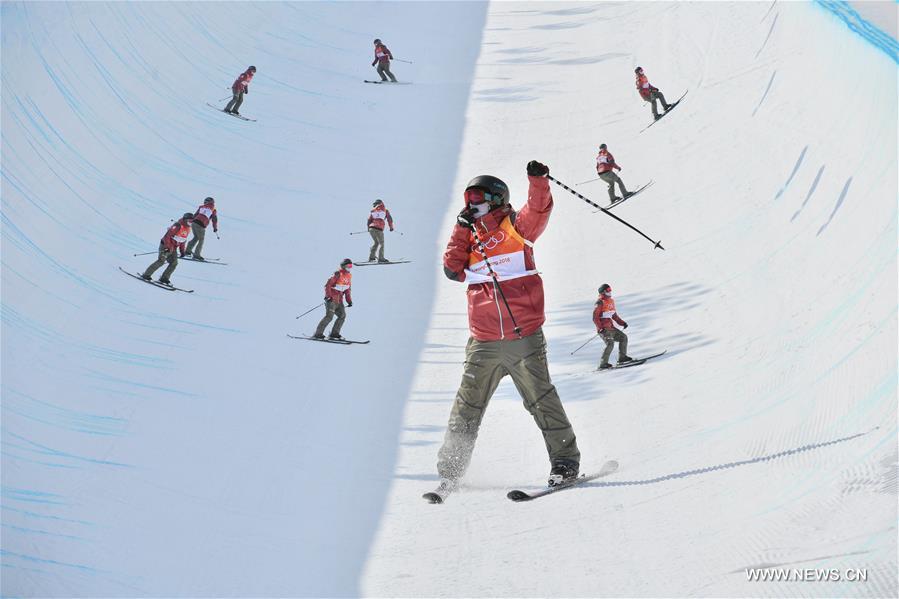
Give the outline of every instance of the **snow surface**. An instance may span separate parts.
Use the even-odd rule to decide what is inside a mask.
[[[8,596],[896,596],[897,83],[895,62],[826,12],[801,3],[609,3],[234,3],[2,4],[2,595]],[[656,185],[614,211],[664,243],[664,252],[555,185],[556,209],[535,253],[545,281],[550,368],[579,438],[585,472],[614,457],[621,470],[605,480],[523,505],[504,499],[510,488],[540,485],[548,470],[542,439],[509,380],[502,383],[489,408],[464,488],[440,507],[419,499],[436,484],[435,457],[461,372],[467,329],[464,286],[443,279],[439,260],[468,179],[487,172],[507,180],[517,206],[525,200],[527,160],[542,159],[568,185],[591,178],[597,145],[608,142],[630,187],[652,178]],[[376,197],[384,198],[398,225],[387,238],[388,256],[414,258],[413,264],[354,270],[354,301],[343,333],[372,344],[344,348],[288,339],[284,333],[310,332],[321,312],[293,318],[321,301],[322,285],[342,257],[366,258],[365,217]],[[167,223],[209,195],[217,197],[222,240],[207,235],[205,255],[225,259],[227,268],[182,262],[172,280],[197,291],[190,296],[152,289],[116,271],[144,269]],[[569,353],[589,338],[596,287],[611,282],[636,357],[667,348],[666,356],[631,370],[592,375],[602,344]],[[748,582],[747,567],[867,569],[868,582]],[[632,88],[637,64],[670,99],[691,90],[675,113],[641,134],[651,115]],[[208,109],[249,63],[259,68],[241,111],[260,122],[241,122]],[[393,63],[402,87],[366,85],[374,36],[413,64]],[[600,204],[608,198],[603,185],[593,182],[576,188]]]

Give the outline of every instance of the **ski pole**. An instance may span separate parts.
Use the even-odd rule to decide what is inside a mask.
[[[156,251],[150,251],[152,252],[137,253],[133,254],[134,257],[146,255],[155,254],[158,252]]]
[[[498,280],[498,277],[489,262],[489,259],[484,249],[484,246],[480,238],[474,225],[470,223],[469,227],[472,231],[476,240],[479,253],[483,256],[485,263],[493,281],[493,285],[495,289],[499,294],[508,312],[513,324],[513,331],[517,334],[518,338],[522,338],[521,329],[517,324],[516,320],[509,304]]]
[[[589,180],[574,184],[577,186],[585,184],[591,182],[596,181],[601,179],[598,177]]]
[[[224,98],[219,100],[219,102],[220,102],[231,99],[231,96]]]
[[[395,61],[411,64],[412,64],[412,61],[405,60],[401,59],[398,59],[394,58]]]
[[[352,232],[348,233],[351,235],[362,234],[368,233],[368,231],[358,231],[356,232]]]
[[[598,333],[592,337],[586,342],[570,353],[570,355],[573,355],[578,351],[587,345],[599,336],[599,333]]]
[[[666,249],[661,245],[661,242],[653,240],[644,233],[626,221],[577,192],[550,175],[547,175],[547,178],[568,191],[579,198],[583,200],[590,205],[598,209],[609,216],[625,225],[653,243],[654,243],[654,248]]]
[[[296,319],[298,319],[315,310],[324,305],[324,302],[321,302],[321,303],[308,310],[302,314],[296,317]]]

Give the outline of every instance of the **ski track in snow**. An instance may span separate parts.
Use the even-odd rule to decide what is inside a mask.
[[[2,488],[2,596],[896,596],[897,518],[896,61],[898,44],[845,2],[781,3],[501,3],[77,4],[3,3],[2,82]],[[468,333],[464,285],[443,279],[439,260],[469,178],[488,171],[509,182],[515,207],[526,199],[525,162],[538,158],[567,184],[588,178],[600,142],[610,143],[628,183],[654,178],[655,185],[615,213],[665,241],[665,253],[556,186],[553,217],[534,251],[545,285],[549,365],[578,437],[585,473],[612,457],[622,464],[614,475],[532,503],[512,504],[504,496],[511,487],[540,484],[549,470],[541,438],[512,383],[504,380],[490,403],[463,487],[440,507],[419,499],[437,483],[435,460],[461,373]],[[373,342],[353,349],[285,341],[284,333],[310,333],[322,312],[294,319],[321,298],[321,286],[342,257],[366,251],[368,236],[353,237],[374,197],[384,197],[403,235],[387,234],[388,256],[415,256],[412,264],[356,271],[345,335]],[[181,260],[172,280],[196,294],[160,293],[115,271],[144,269],[168,223],[210,195],[217,197],[222,239],[207,234],[204,253],[229,264],[220,268]],[[595,375],[602,341],[571,354],[592,333],[592,305],[601,282],[612,282],[634,354],[668,353],[639,367]],[[747,582],[746,568],[867,568],[868,582]],[[672,117],[637,136],[652,116],[633,90],[633,68],[640,63],[666,95],[692,90]],[[392,70],[410,86],[365,86],[374,34],[385,39],[398,59]],[[203,104],[225,104],[233,78],[251,62],[260,68],[241,109],[258,123],[223,117]],[[605,205],[605,185],[596,185],[583,195]]]

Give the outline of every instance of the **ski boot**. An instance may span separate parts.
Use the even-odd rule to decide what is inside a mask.
[[[325,337],[324,334],[318,333],[316,333],[312,335],[311,338],[316,339],[322,340],[326,338]]]
[[[600,364],[597,370],[604,370],[613,368],[613,366],[609,363],[603,363],[601,364]]]
[[[433,492],[425,493],[422,497],[431,504],[442,504],[445,500],[458,486],[458,481],[455,479],[441,478],[440,484]]]
[[[387,263],[391,262],[388,260],[383,258],[380,258],[376,261],[380,264]]]
[[[554,463],[549,476],[548,485],[551,487],[566,483],[576,479],[579,472],[579,465],[575,462],[568,460],[559,460]]]
[[[619,358],[618,363],[619,365],[634,361],[634,359],[628,356],[624,356]]]
[[[161,284],[169,287],[173,286],[170,280],[165,278],[161,278],[157,281]]]
[[[143,274],[139,276],[142,279],[149,282],[152,281],[152,277],[151,276],[146,274]]]
[[[328,337],[328,339],[333,340],[344,340],[344,336],[343,338],[339,333],[337,334],[331,333]]]
[[[194,255],[193,258],[193,260],[198,261],[205,261],[205,258],[199,255]]]
[[[654,120],[657,121],[661,118],[662,118],[663,115],[654,114]]]

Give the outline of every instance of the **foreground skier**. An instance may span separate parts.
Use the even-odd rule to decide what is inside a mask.
[[[437,493],[441,500],[453,490],[469,464],[486,406],[503,377],[510,376],[543,435],[551,465],[549,484],[554,485],[578,477],[580,456],[575,435],[549,374],[546,356],[546,343],[541,327],[545,320],[542,281],[535,268],[532,244],[544,231],[553,207],[553,201],[547,178],[549,168],[533,160],[527,167],[529,190],[527,203],[517,214],[509,204],[509,191],[505,183],[496,177],[485,175],[474,178],[465,190],[465,209],[459,214],[444,256],[444,271],[448,278],[469,284],[467,293],[470,332],[462,380],[453,405],[443,445],[439,451],[437,467],[441,480]]]

